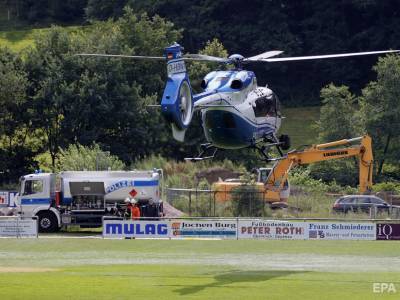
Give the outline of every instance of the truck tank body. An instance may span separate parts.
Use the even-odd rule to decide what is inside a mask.
[[[159,189],[160,183],[160,175],[158,172],[146,171],[70,171],[66,172],[61,172],[59,175],[61,182],[61,191],[63,194],[63,204],[68,204],[72,199],[70,187],[70,183],[77,182],[103,182],[106,202],[122,202],[126,197],[134,198],[138,200],[147,200],[151,199],[157,204],[160,200],[160,193]]]

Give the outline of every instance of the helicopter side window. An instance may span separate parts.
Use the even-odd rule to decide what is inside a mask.
[[[277,115],[278,111],[277,103],[276,100],[275,95],[271,95],[269,96],[263,96],[255,100],[255,106],[253,107],[254,111],[256,117],[273,117]]]

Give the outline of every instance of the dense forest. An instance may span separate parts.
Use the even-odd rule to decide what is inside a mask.
[[[332,1],[310,0],[302,1],[280,0],[254,0],[250,1],[224,0],[220,1],[198,0],[66,0],[7,0],[8,6],[17,19],[30,24],[87,24],[94,20],[104,20],[121,17],[125,5],[130,5],[135,13],[147,12],[149,16],[158,15],[174,23],[176,28],[183,29],[181,43],[188,52],[197,53],[209,39],[218,38],[230,53],[240,53],[246,56],[258,54],[272,49],[283,50],[285,55],[294,56],[388,49],[398,49],[400,45],[400,34],[397,29],[400,25],[400,0],[344,0]],[[291,62],[265,66],[250,66],[257,72],[261,84],[267,83],[277,91],[288,105],[319,104],[319,89],[330,82],[349,85],[352,89],[359,90],[374,77],[370,67],[377,61],[376,57],[353,58],[353,59],[311,62]]]
[[[50,167],[54,168],[60,151],[72,144],[90,145],[95,142],[128,164],[142,157],[155,153],[178,159],[196,150],[196,144],[202,140],[196,127],[185,145],[172,142],[169,131],[158,111],[146,109],[146,104],[157,103],[165,81],[165,66],[159,63],[81,58],[73,55],[80,52],[92,52],[145,55],[160,55],[164,47],[176,41],[180,42],[187,52],[227,56],[233,53],[253,55],[270,50],[284,50],[284,55],[294,56],[391,49],[399,49],[400,1],[392,0],[291,1],[287,0],[252,1],[164,0],[15,0],[0,2],[0,7],[6,11],[7,18],[0,23],[1,28],[18,28],[57,25],[83,25],[73,30],[56,27],[35,37],[34,46],[19,53],[0,47],[0,137],[0,182],[15,181],[19,176],[38,167],[41,155],[48,155]],[[321,140],[345,137],[368,132],[376,138],[377,171],[382,174],[384,162],[398,170],[398,113],[394,108],[389,118],[384,112],[396,107],[398,92],[392,84],[398,80],[396,73],[400,70],[397,58],[393,57],[379,62],[377,56],[325,61],[248,65],[256,74],[260,85],[267,84],[275,91],[286,106],[324,105],[319,126]],[[212,69],[211,65],[193,64],[189,68],[193,78],[198,79]],[[382,98],[383,103],[377,111],[373,103]]]

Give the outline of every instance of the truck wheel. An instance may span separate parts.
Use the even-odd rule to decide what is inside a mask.
[[[57,218],[54,214],[53,212],[47,211],[46,212],[42,212],[38,213],[39,220],[38,218],[39,226],[39,232],[49,233],[50,232],[55,232],[59,230]]]
[[[283,150],[287,150],[289,149],[291,145],[290,138],[288,135],[282,135],[279,137],[279,141],[281,144],[281,146],[280,146]]]

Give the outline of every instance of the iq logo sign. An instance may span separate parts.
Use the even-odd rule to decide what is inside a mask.
[[[380,223],[382,224],[377,224],[376,228],[377,232],[376,231],[377,240],[400,240],[400,224],[386,223]]]

